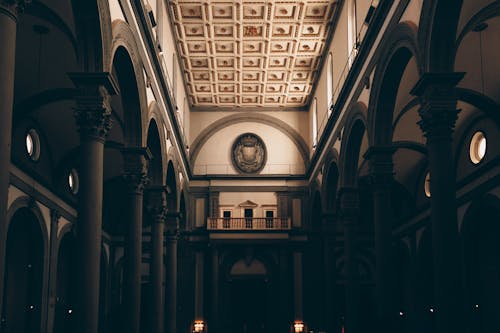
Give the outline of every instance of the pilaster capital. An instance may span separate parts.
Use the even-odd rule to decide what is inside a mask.
[[[369,161],[369,170],[370,174],[369,176],[370,184],[376,188],[383,186],[389,185],[393,182],[394,176],[392,156],[396,150],[396,148],[391,146],[373,146],[368,148],[363,157]]]
[[[425,73],[416,84],[411,91],[412,95],[418,96],[421,106],[419,112],[421,119],[418,123],[427,138],[431,140],[438,138],[450,138],[453,131],[459,110],[456,109],[457,100],[456,93],[456,86],[463,77],[465,73],[459,72],[450,72],[448,73]]]
[[[179,223],[181,215],[180,212],[172,211],[167,211],[166,216],[165,214],[166,220],[166,224],[165,228],[167,235],[168,236],[177,238],[179,234]]]
[[[339,201],[340,205],[338,214],[343,223],[344,224],[355,223],[359,214],[359,190],[355,187],[342,187],[339,191]]]
[[[0,0],[0,15],[2,12],[10,16],[12,19],[17,20],[17,15],[23,12],[24,12],[26,6],[32,2],[31,0]]]
[[[150,186],[145,190],[146,198],[146,210],[152,218],[153,223],[165,223],[166,207],[166,193],[167,189],[166,186]]]
[[[111,116],[110,95],[114,95],[118,90],[110,74],[108,73],[67,73],[76,88],[76,95],[75,99],[76,103],[75,112],[75,116],[78,128],[82,139],[86,140],[91,139],[104,142],[108,132],[111,127]]]
[[[152,156],[148,148],[138,147],[128,147],[121,150],[124,162],[124,178],[129,191],[129,193],[134,193],[138,194],[142,193],[149,180],[147,175],[148,167],[148,163]]]

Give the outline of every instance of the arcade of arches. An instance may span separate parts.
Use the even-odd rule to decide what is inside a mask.
[[[146,333],[254,333],[289,332],[340,333],[387,332],[485,333],[500,332],[500,64],[500,0],[137,0],[0,0],[0,333]]]

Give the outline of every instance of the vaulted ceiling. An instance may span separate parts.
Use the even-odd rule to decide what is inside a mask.
[[[230,1],[218,0],[196,1],[170,0],[172,20],[190,102],[195,109],[255,108],[290,109],[302,108],[310,102],[308,98],[319,75],[319,67],[327,47],[326,43],[331,32],[338,0],[292,1],[240,0]]]

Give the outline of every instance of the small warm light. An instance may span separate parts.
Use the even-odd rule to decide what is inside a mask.
[[[304,323],[300,322],[295,322],[294,325],[294,332],[296,333],[300,333],[304,332]]]
[[[26,148],[27,152],[30,157],[33,155],[34,151],[34,144],[32,135],[29,132],[26,136]]]
[[[475,304],[475,308],[478,309],[479,308],[479,304]]]
[[[399,313],[400,316],[404,316],[404,314],[401,310]]]
[[[29,308],[31,310],[35,309],[34,308],[34,305],[30,305]]]
[[[203,332],[204,330],[204,322],[202,321],[195,321],[194,326],[194,332]]]
[[[434,313],[434,309],[432,308],[431,307],[429,311],[432,313]]]
[[[68,314],[72,314],[73,310],[71,309],[69,309],[68,312]]]

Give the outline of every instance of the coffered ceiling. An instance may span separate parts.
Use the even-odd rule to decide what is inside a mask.
[[[314,83],[318,78],[320,61],[327,48],[326,42],[331,31],[337,0],[268,1],[262,0],[244,0],[228,1],[220,0],[190,1],[176,0],[170,1],[172,20],[189,97],[194,109],[200,110],[246,108],[299,108],[306,105]]]

